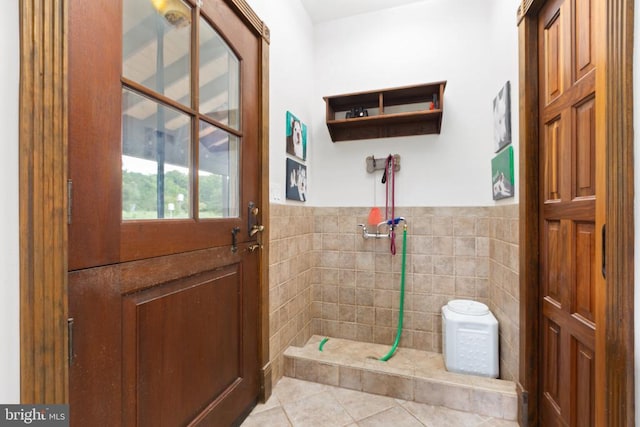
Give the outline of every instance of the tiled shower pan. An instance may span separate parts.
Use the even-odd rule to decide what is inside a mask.
[[[284,353],[285,375],[289,377],[421,403],[442,406],[452,409],[471,412],[505,420],[517,420],[517,398],[515,382],[454,373],[445,370],[442,354],[409,349],[400,347],[389,361],[383,362],[377,359],[389,352],[390,346],[360,342],[330,337],[323,347],[323,351],[318,350],[322,336],[312,336],[303,347],[289,347]]]

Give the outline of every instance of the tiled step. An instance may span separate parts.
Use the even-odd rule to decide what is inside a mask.
[[[323,337],[314,336],[302,347],[289,347],[284,353],[285,375],[294,378],[387,396],[409,401],[441,406],[507,420],[517,420],[517,397],[515,383],[508,381],[469,375],[457,374],[446,371],[441,354],[402,348],[399,348],[389,361],[383,362],[377,359],[389,352],[390,346],[331,338],[324,344],[323,351],[319,351],[319,344]]]

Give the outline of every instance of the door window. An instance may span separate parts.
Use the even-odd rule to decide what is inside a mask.
[[[239,170],[241,137],[240,124],[240,62],[236,54],[204,16],[200,16],[200,9],[182,0],[123,0],[122,132],[122,221],[234,218],[239,216]]]

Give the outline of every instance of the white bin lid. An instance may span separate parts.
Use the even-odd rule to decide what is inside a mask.
[[[467,300],[460,299],[456,300],[451,300],[447,305],[448,309],[456,313],[466,315],[480,316],[489,313],[489,309],[487,305],[473,300]]]

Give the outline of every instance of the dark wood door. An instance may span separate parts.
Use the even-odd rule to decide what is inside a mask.
[[[550,0],[542,9],[539,16],[538,43],[539,47],[540,115],[540,236],[541,260],[540,381],[541,387],[540,406],[541,426],[594,426],[595,342],[595,273],[596,233],[595,224],[596,190],[595,157],[596,144],[595,123],[595,107],[597,100],[595,89],[594,26],[594,0]]]
[[[69,1],[69,120],[69,189],[72,206],[69,229],[69,314],[73,318],[70,375],[71,425],[175,426],[182,425],[230,425],[242,418],[258,400],[258,346],[260,215],[258,126],[259,122],[259,40],[227,1],[73,0]]]

